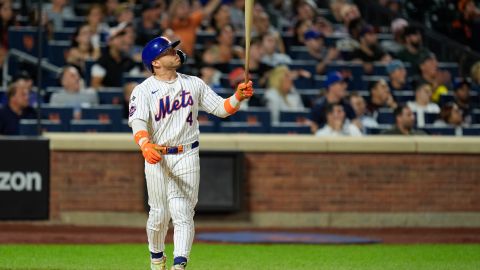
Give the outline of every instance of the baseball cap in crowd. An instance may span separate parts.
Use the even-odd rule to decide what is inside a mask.
[[[318,31],[314,30],[307,30],[304,34],[304,39],[306,40],[313,39],[322,38],[324,37],[322,33]]]
[[[471,85],[471,84],[467,79],[463,78],[459,78],[454,81],[454,89],[455,91],[462,88],[465,85],[467,85],[470,89]]]
[[[365,34],[370,33],[375,33],[374,27],[370,25],[364,25],[359,34],[360,37],[363,37]]]
[[[111,27],[108,33],[108,40],[112,40],[114,38],[118,36],[121,36],[125,34],[126,33],[125,30],[129,24],[127,22],[123,22],[112,28]]]
[[[398,69],[405,68],[405,67],[402,61],[398,60],[394,60],[387,64],[386,69],[387,73],[389,74],[393,72]]]
[[[327,74],[327,79],[324,84],[325,88],[329,88],[332,84],[334,84],[338,82],[346,82],[345,78],[344,78],[340,72],[336,71],[332,71]]]

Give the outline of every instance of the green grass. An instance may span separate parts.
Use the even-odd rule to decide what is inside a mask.
[[[355,270],[386,270],[390,269],[401,270],[440,270],[444,269],[459,270],[480,270],[480,245],[233,245],[207,244],[195,243],[193,249],[189,269],[205,269],[212,270],[219,269],[240,270],[259,269],[268,270],[273,269],[284,270],[288,269]],[[0,245],[0,270],[8,270],[131,270],[149,269],[149,261],[146,245],[136,244],[108,245],[43,245]],[[168,245],[167,249],[170,265],[172,260],[172,245]]]

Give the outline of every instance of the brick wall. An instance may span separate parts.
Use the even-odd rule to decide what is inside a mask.
[[[450,212],[480,212],[480,155],[392,154],[278,153],[246,153],[246,163],[245,206],[248,211],[257,212],[277,211],[282,212],[309,212],[313,211],[338,212]],[[103,211],[144,212],[143,199],[144,193],[143,158],[139,152],[97,152],[53,151],[51,157],[51,217],[57,220],[61,211]]]
[[[54,151],[51,155],[51,197],[50,206],[52,218],[56,219],[61,211],[106,211],[139,212],[144,211],[144,183],[143,158],[140,152],[58,152]]]
[[[391,212],[480,211],[480,155],[362,154],[336,154],[332,153],[308,154],[263,154],[251,153],[246,155],[248,167],[247,205],[249,210],[257,212],[266,211],[294,212],[311,211],[338,212]]]

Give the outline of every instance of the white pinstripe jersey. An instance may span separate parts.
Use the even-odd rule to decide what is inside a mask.
[[[218,95],[198,77],[177,73],[177,79],[171,82],[161,81],[152,76],[146,79],[140,84],[134,88],[130,98],[129,111],[129,126],[134,119],[140,119],[147,122],[148,131],[154,143],[162,145],[173,146],[189,144],[198,140],[199,130],[199,125],[197,119],[199,108],[211,114],[218,106],[223,106],[224,99]]]

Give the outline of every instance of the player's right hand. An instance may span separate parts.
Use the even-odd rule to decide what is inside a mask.
[[[159,162],[162,158],[159,152],[157,151],[160,150],[162,147],[160,145],[154,144],[147,141],[141,146],[142,153],[146,161],[151,164],[155,164]]]

